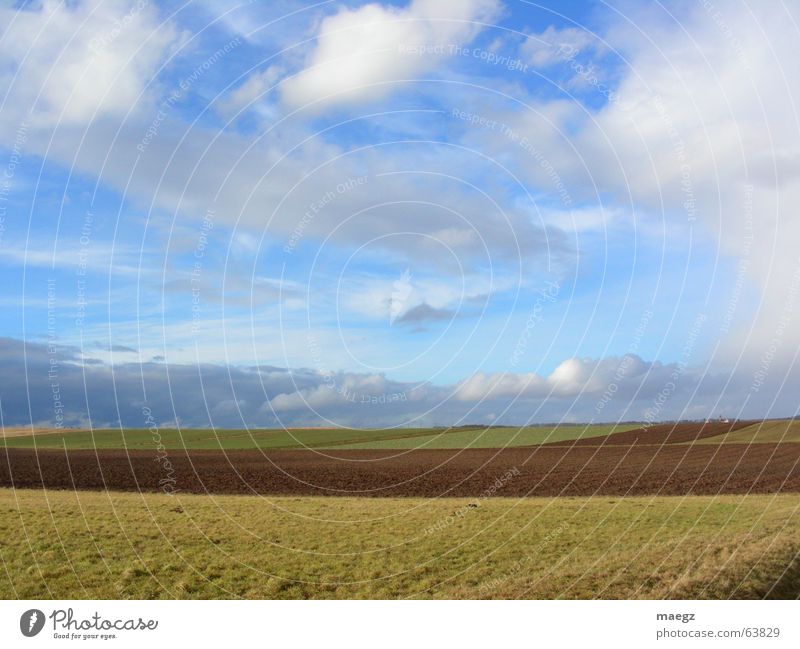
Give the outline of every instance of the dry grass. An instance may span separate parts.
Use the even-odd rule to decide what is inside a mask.
[[[0,596],[7,598],[342,598],[532,598],[797,597],[800,592],[800,571],[795,557],[800,546],[800,500],[795,496],[757,496],[626,498],[488,499],[471,508],[465,499],[263,498],[73,492],[14,491],[0,489]]]
[[[751,425],[725,434],[698,440],[694,443],[701,444],[740,443],[766,443],[789,442],[800,442],[800,420],[769,420]]]
[[[35,435],[42,435],[78,433],[82,432],[81,429],[49,428],[33,428],[26,426],[20,427],[0,427],[0,439],[6,439],[31,437]]]

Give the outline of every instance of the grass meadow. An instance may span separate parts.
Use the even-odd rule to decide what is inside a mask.
[[[0,494],[0,597],[8,598],[707,598],[795,597],[800,590],[800,500],[794,495],[766,496],[482,499],[385,499],[168,495],[1,489]]]

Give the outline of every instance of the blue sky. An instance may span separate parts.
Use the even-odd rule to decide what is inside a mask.
[[[174,397],[158,414],[162,422],[184,421],[191,425],[419,425],[473,421],[512,423],[646,417],[665,385],[675,383],[656,418],[795,414],[791,391],[798,338],[789,322],[794,311],[798,132],[793,106],[799,79],[789,66],[794,35],[788,20],[733,1],[712,7],[683,3],[534,3],[481,0],[380,3],[144,3],[99,1],[29,3],[3,9],[0,164],[8,181],[1,196],[0,268],[5,278],[0,323],[6,366],[29,377],[26,387],[3,385],[4,418],[11,423],[53,423],[52,407],[33,396],[27,358],[49,353],[65,371],[142,378],[140,388],[93,394],[93,407],[75,385],[67,420],[76,425],[111,425],[135,422],[149,397],[144,373]],[[205,414],[178,411],[207,376],[252,371],[246,400],[235,393],[203,396]],[[402,392],[402,403],[357,409],[342,396],[350,390],[366,398]],[[601,412],[596,403],[612,384],[616,396]],[[767,386],[753,386],[767,353]]]

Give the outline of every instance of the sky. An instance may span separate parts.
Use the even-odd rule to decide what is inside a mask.
[[[0,409],[3,426],[143,427],[151,416],[161,425],[231,428],[321,426],[370,427],[781,417],[797,415],[800,291],[800,75],[796,67],[800,8],[786,2],[530,2],[519,0],[414,0],[410,2],[150,2],[146,0],[75,0],[5,3],[0,8]]]

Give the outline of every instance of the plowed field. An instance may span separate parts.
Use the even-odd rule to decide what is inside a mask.
[[[103,449],[67,451],[16,449],[0,449],[0,487],[74,489],[206,493],[367,496],[513,496],[691,494],[800,492],[800,443],[702,444],[686,443],[725,432],[737,424],[683,424],[616,433],[603,438],[525,448],[450,450],[343,450],[324,452],[307,450],[263,451],[170,451],[163,453]]]

